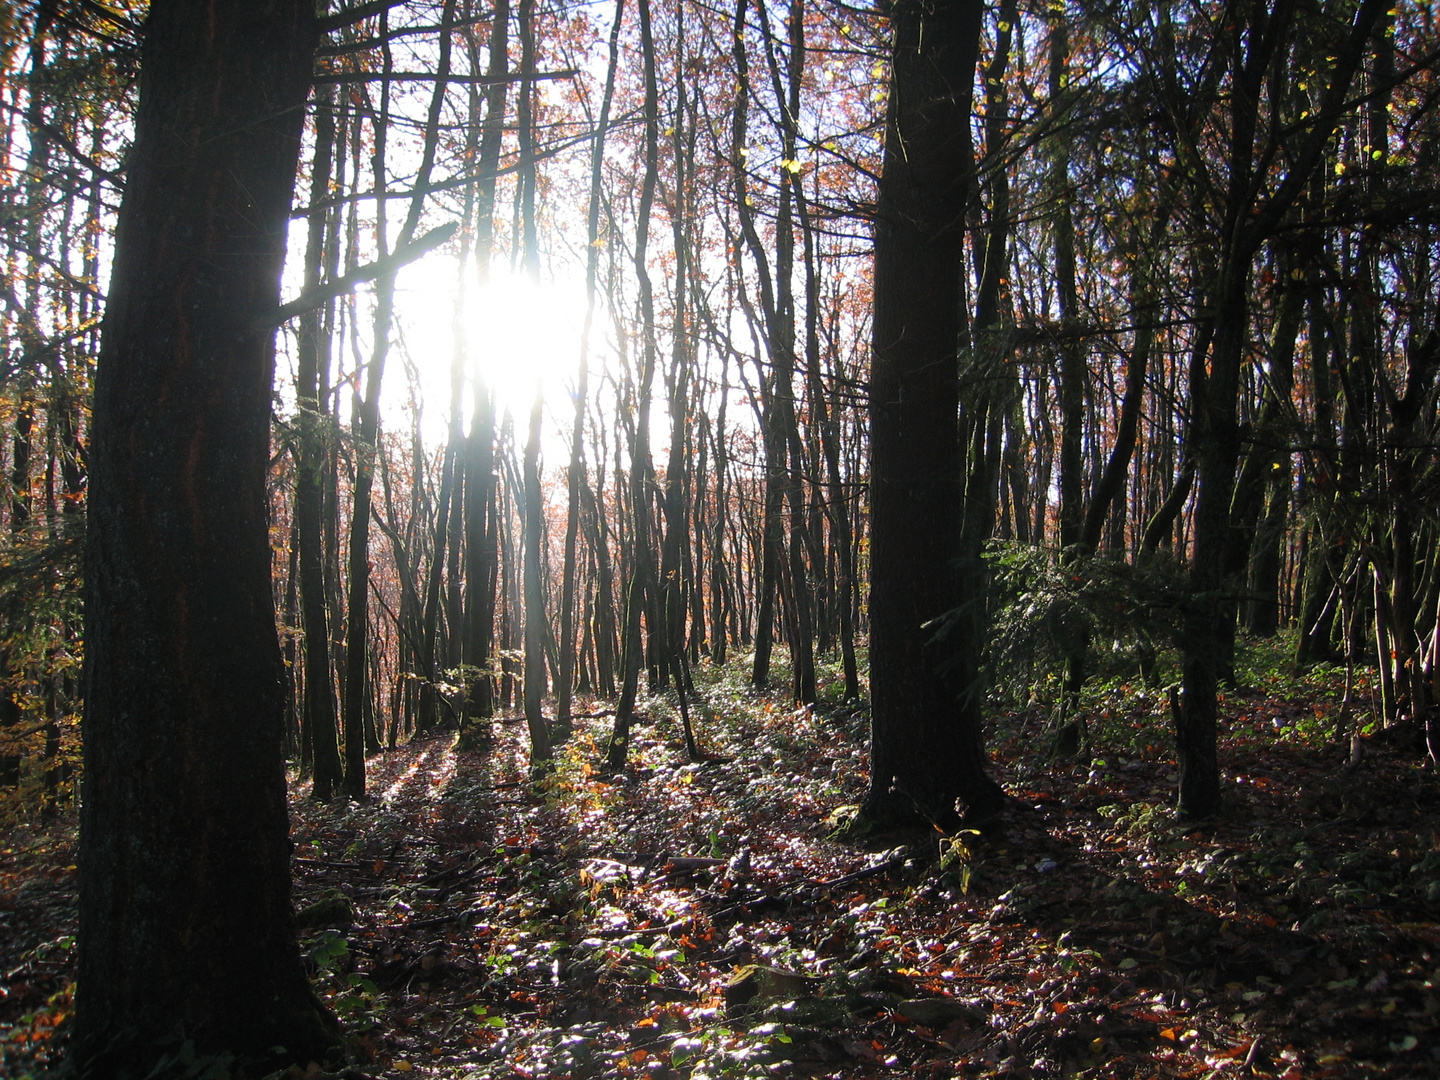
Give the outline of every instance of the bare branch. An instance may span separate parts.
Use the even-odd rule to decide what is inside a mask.
[[[393,72],[387,75],[379,72],[337,72],[317,74],[311,81],[315,84],[337,83],[344,84],[364,82],[368,83],[419,82],[434,82],[441,78],[436,73],[416,72]],[[522,75],[495,76],[486,74],[474,75],[451,75],[444,76],[444,81],[457,84],[491,85],[500,82],[511,83],[521,81]],[[573,78],[578,74],[578,69],[566,69],[556,71],[538,73],[527,77],[533,80],[553,80]]]
[[[415,261],[454,236],[458,229],[458,223],[452,222],[431,230],[412,242],[398,247],[390,255],[359,267],[330,282],[320,284],[306,290],[293,300],[281,305],[267,317],[260,320],[259,328],[268,329],[279,325],[351,291],[358,285],[370,281]]]

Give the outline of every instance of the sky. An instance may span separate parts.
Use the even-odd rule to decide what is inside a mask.
[[[584,281],[572,275],[533,280],[497,262],[486,285],[468,281],[460,324],[468,343],[467,381],[462,395],[467,427],[475,377],[482,376],[497,394],[497,416],[508,408],[521,423],[528,413],[538,382],[547,402],[547,427],[556,428],[551,414],[569,414],[568,394],[577,373],[585,311]],[[405,268],[398,277],[396,300],[397,346],[410,360],[417,375],[422,402],[422,434],[428,446],[438,446],[445,436],[450,417],[451,369],[455,336],[455,299],[459,289],[457,257],[436,252]],[[390,426],[403,417],[408,395],[403,369],[397,369],[393,386],[382,397]],[[592,346],[592,358],[604,340],[604,323],[598,323]]]

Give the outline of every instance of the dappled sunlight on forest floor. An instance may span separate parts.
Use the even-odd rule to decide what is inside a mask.
[[[892,837],[870,852],[828,841],[833,812],[863,795],[864,712],[836,707],[798,712],[704,673],[696,724],[708,761],[687,764],[670,702],[645,701],[628,771],[612,778],[598,772],[610,719],[583,717],[548,779],[530,782],[522,719],[505,717],[489,743],[458,753],[454,735],[417,740],[371,761],[370,803],[318,805],[293,783],[296,901],[314,981],[354,1038],[356,1070],[367,1076],[487,1077],[752,1076],[1429,1077],[1440,1069],[1436,1024],[1440,999],[1440,838],[1435,780],[1399,732],[1369,737],[1358,766],[1320,734],[1329,702],[1299,701],[1279,688],[1229,696],[1222,754],[1231,811],[1218,826],[1184,827],[1170,813],[1175,777],[1157,694],[1117,686],[1093,699],[1093,749],[1083,760],[1043,758],[1039,713],[1009,713],[992,732],[1000,773],[1014,801],[995,835]],[[3,857],[3,1039],[11,1076],[51,1061],[65,1034],[73,949],[73,821],[14,833]]]

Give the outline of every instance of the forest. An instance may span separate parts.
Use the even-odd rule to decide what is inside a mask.
[[[109,1080],[505,1080],[536,1077],[1429,1077],[1440,1072],[1440,34],[1429,0],[100,0],[0,0],[0,1076]]]

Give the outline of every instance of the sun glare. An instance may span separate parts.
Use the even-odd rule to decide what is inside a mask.
[[[461,401],[468,426],[476,378],[483,379],[496,393],[498,419],[508,409],[523,426],[538,384],[551,411],[564,399],[577,371],[585,308],[584,287],[567,279],[537,281],[498,265],[482,286],[470,268],[461,320],[468,355]],[[436,255],[404,268],[397,282],[396,317],[399,340],[415,367],[423,416],[423,432],[428,442],[444,436],[451,410],[451,367],[455,337],[455,298],[461,287],[456,258]],[[396,386],[393,401],[405,397]]]

